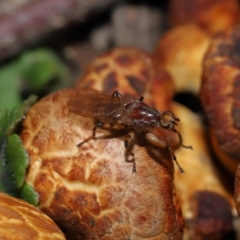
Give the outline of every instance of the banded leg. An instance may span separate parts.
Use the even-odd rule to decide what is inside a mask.
[[[130,160],[128,160],[128,162],[132,162],[133,164],[133,173],[136,173],[136,163],[135,161],[134,154],[131,150],[130,152],[130,149],[133,143],[135,134],[134,131],[130,131],[126,136],[125,138],[124,145],[128,153],[128,154],[132,156],[132,159]]]
[[[77,147],[80,147],[85,143],[91,140],[96,138],[96,130],[97,128],[114,129],[125,129],[125,126],[120,124],[105,123],[98,121],[95,124],[95,128],[94,126],[92,135],[87,138],[83,141],[78,144],[77,143]],[[110,134],[105,136],[102,138],[107,138],[112,136],[112,134]]]
[[[147,133],[146,135],[146,139],[152,144],[158,147],[165,148],[167,148],[169,151],[173,160],[175,161],[180,172],[182,175],[184,172],[184,171],[178,162],[176,157],[170,146],[163,140],[159,138],[153,134],[151,133]]]

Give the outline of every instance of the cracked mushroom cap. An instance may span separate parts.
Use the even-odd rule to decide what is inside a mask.
[[[30,165],[26,180],[28,184],[32,185],[39,195],[41,209],[57,222],[69,239],[130,239],[135,240],[147,239],[151,240],[168,239],[181,239],[183,232],[183,221],[180,208],[176,198],[173,183],[173,165],[169,152],[145,147],[143,138],[131,149],[135,154],[137,173],[132,173],[132,163],[126,160],[125,150],[123,142],[125,135],[116,137],[114,134],[109,138],[91,140],[78,148],[76,145],[91,135],[94,124],[93,118],[85,118],[69,112],[67,105],[68,100],[77,93],[72,89],[66,89],[51,94],[42,99],[31,108],[24,121],[24,128],[21,135],[24,146],[30,155]],[[109,131],[97,130],[97,137],[108,134]],[[84,94],[87,89],[83,89]]]
[[[24,240],[28,239],[35,240],[64,240],[65,238],[63,234],[56,224],[45,214],[35,207],[24,201],[12,197],[3,193],[0,193],[0,239],[7,240]]]
[[[159,64],[155,57],[153,57],[146,52],[132,47],[123,47],[119,48],[116,48],[98,57],[88,65],[83,76],[76,82],[76,86],[81,87],[86,87],[95,89],[99,91],[111,94],[115,90],[119,90],[123,96],[129,96],[137,98],[144,95],[144,98],[149,104],[152,99],[159,99],[158,104],[159,109],[166,110],[172,100],[174,93],[174,85],[170,76]],[[153,95],[158,95],[158,98],[153,97]]]

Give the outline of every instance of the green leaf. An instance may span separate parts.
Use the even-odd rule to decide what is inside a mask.
[[[17,124],[22,120],[23,116],[23,108],[15,108],[11,110],[6,109],[1,111],[0,112],[0,144],[2,143],[3,139],[4,138],[5,138],[13,132]]]
[[[8,109],[0,110],[0,145],[3,138],[10,135],[14,131],[17,124],[22,120],[24,116],[28,111],[33,104],[34,103],[36,102],[37,98],[37,96],[35,95],[31,95],[23,104],[21,107],[16,107],[11,110]]]
[[[20,78],[13,64],[11,65],[12,64],[9,65],[1,68],[0,71],[0,109],[12,109],[13,107],[17,107],[21,105],[22,101],[21,99],[19,87],[20,83]]]
[[[3,139],[1,142],[0,147],[0,191],[5,192],[6,192],[5,181],[3,180],[7,179],[6,175],[5,166],[5,160],[4,162],[5,156],[6,140],[7,139]]]
[[[21,74],[26,81],[30,88],[34,92],[38,92],[47,87],[52,80],[60,78],[64,75],[65,67],[54,52],[46,49],[38,49],[33,51],[28,51],[22,54],[18,62],[18,68]]]
[[[6,109],[0,112],[0,190],[13,196],[18,197],[24,192],[23,196],[28,195],[29,199],[33,202],[34,199],[36,199],[36,194],[29,190],[27,191],[25,184],[26,170],[28,166],[29,162],[29,157],[27,151],[23,148],[21,139],[18,135],[14,133],[16,126],[22,119],[24,114],[28,111],[30,107],[36,100],[36,96],[31,96],[21,107],[10,110]]]
[[[39,196],[35,191],[33,187],[26,183],[25,183],[23,187],[20,195],[21,199],[22,199],[30,203],[35,206],[38,206],[39,198]]]
[[[6,181],[8,180],[6,168],[6,153],[7,141],[8,137],[13,130],[16,124],[22,117],[22,113],[20,109],[16,109],[13,111],[7,110],[0,111],[0,190],[6,192],[7,190]]]
[[[12,134],[4,143],[1,153],[1,168],[0,166],[1,172],[0,171],[1,181],[1,188],[0,190],[17,197],[19,189],[23,186],[23,184],[25,179],[25,175],[26,169],[28,166],[28,155],[26,151],[22,146],[20,137],[16,134]]]
[[[20,57],[9,64],[4,66],[1,66],[0,71],[0,109],[10,109],[21,106],[23,101],[22,96],[23,93],[37,93],[42,95],[61,88],[70,86],[70,77],[68,69],[54,52],[50,50],[46,49],[36,49],[36,50],[24,52]]]
[[[22,147],[22,142],[20,138],[17,134],[14,134],[9,137],[8,138],[7,145],[5,151],[5,162],[9,164],[6,164],[6,169],[8,173],[8,174],[13,182],[13,185],[18,189],[22,187],[25,179],[25,173],[29,163],[27,151]]]

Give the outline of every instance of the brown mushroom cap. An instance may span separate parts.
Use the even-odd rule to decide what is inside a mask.
[[[194,228],[190,231],[191,239],[201,240],[202,239],[215,239],[213,240],[222,239],[229,239],[232,234],[233,230],[233,221],[232,210],[230,205],[228,201],[222,196],[213,191],[208,191],[204,190],[206,191],[201,191],[197,192],[192,196],[191,201],[192,209],[194,213],[194,219],[192,222]]]
[[[203,76],[200,97],[204,108],[208,118],[211,130],[211,136],[213,144],[217,154],[227,168],[235,174],[235,173],[240,157],[240,99],[239,101],[240,89],[239,79],[240,73],[240,54],[239,50],[240,32],[240,26],[236,26],[235,28],[224,33],[220,34],[213,38],[203,62]]]
[[[195,94],[198,94],[200,88],[202,69],[202,61],[205,54],[209,45],[210,39],[209,35],[203,30],[194,24],[186,24],[171,29],[161,38],[157,46],[156,57],[160,66],[170,73],[175,86],[176,92],[191,92]]]
[[[40,199],[40,208],[59,224],[70,239],[117,239],[121,238],[128,239],[181,239],[183,232],[183,221],[178,203],[176,199],[173,183],[173,164],[168,151],[146,149],[143,145],[135,144],[133,149],[137,166],[137,174],[132,173],[132,163],[126,161],[125,150],[123,142],[124,137],[113,137],[106,139],[98,139],[90,141],[79,148],[75,145],[91,135],[94,124],[93,119],[85,118],[68,112],[67,101],[75,94],[75,90],[70,89],[56,92],[47,96],[34,105],[30,110],[24,121],[23,130],[21,137],[30,157],[30,166],[27,177],[27,181],[38,192]],[[109,131],[97,130],[97,136],[109,134]]]
[[[212,42],[203,62],[204,69],[200,97],[209,121],[211,138],[212,144],[216,154],[227,169],[234,175],[237,169],[235,177],[235,184],[234,195],[238,212],[240,214],[240,169],[239,165],[240,155],[240,93],[240,50],[239,46],[240,36],[240,24],[232,29],[213,38]]]
[[[225,31],[231,28],[239,22],[239,11],[240,13],[239,2],[236,0],[210,0],[212,1],[206,0],[171,0],[169,8],[169,21],[172,26],[176,26],[188,23],[195,23],[199,26],[204,29],[209,33],[214,34],[220,31]]]
[[[122,48],[116,48],[100,56],[90,63],[86,69],[84,75],[76,82],[76,86],[81,87],[86,87],[98,90],[107,93],[112,94],[114,90],[118,90],[124,96],[129,96],[137,98],[144,95],[145,101],[148,99],[157,99],[151,95],[158,95],[161,102],[161,110],[167,110],[162,107],[168,107],[174,94],[174,88],[172,79],[166,71],[161,68],[156,59],[144,51],[134,48],[120,47]]]
[[[56,224],[46,215],[38,209],[26,202],[19,199],[14,198],[6,194],[0,193],[0,239],[13,240],[24,240],[28,239],[35,240],[64,240],[65,238],[63,234]]]

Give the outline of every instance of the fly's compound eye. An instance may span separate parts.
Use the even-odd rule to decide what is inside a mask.
[[[175,122],[180,120],[179,119],[175,117],[173,113],[170,111],[167,111],[163,112],[161,117],[160,122],[161,127],[168,129],[171,128],[175,128],[173,127],[178,124]]]
[[[160,123],[161,127],[166,128],[166,129],[171,127],[171,122],[170,124],[169,120],[163,118],[163,119],[160,120]]]

